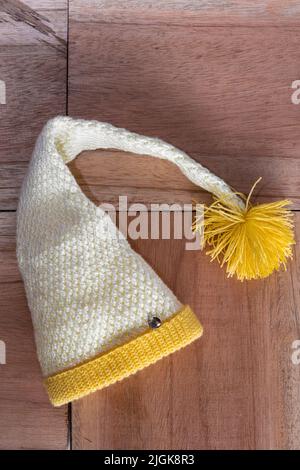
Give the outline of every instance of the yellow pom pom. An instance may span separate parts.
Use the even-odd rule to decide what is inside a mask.
[[[295,242],[293,230],[292,212],[285,207],[292,203],[287,200],[257,205],[251,205],[249,201],[254,188],[259,179],[253,187],[248,197],[244,208],[240,207],[235,203],[227,198],[215,198],[212,205],[204,208],[204,221],[194,221],[193,230],[204,230],[204,243],[212,248],[206,253],[211,256],[212,260],[217,259],[223,267],[226,263],[226,270],[229,277],[236,275],[239,280],[264,278],[271,274],[274,270],[278,270],[281,266],[286,269],[286,260],[292,257],[292,246]]]

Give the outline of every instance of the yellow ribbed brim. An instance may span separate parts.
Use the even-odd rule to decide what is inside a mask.
[[[86,362],[48,377],[44,381],[50,400],[54,406],[59,406],[79,398],[123,379],[146,367],[164,357],[187,345],[202,335],[202,327],[198,319],[189,306],[185,306],[168,320],[164,321],[158,329],[151,329],[127,343],[95,357]]]

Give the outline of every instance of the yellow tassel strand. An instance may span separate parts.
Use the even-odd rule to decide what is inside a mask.
[[[260,178],[253,186],[247,199],[241,195],[246,201],[244,208],[238,206],[233,200],[226,197],[220,198],[214,197],[214,202],[204,209],[204,219],[195,220],[193,224],[193,231],[204,231],[204,245],[208,245],[212,248],[207,252],[212,260],[217,259],[221,266],[226,265],[226,271],[229,277],[236,275],[239,280],[264,278],[281,267],[286,268],[287,259],[292,257],[292,246],[295,242],[293,228],[292,212],[285,207],[292,203],[288,200],[256,205],[251,205],[250,199],[254,189]]]

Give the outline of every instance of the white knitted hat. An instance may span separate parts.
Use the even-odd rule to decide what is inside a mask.
[[[117,149],[162,158],[174,162],[191,181],[220,197],[225,195],[239,210],[243,210],[244,204],[221,179],[212,174],[181,151],[158,139],[141,136],[105,123],[72,119],[68,117],[57,117],[47,122],[39,137],[22,187],[17,214],[17,256],[32,316],[38,355],[51,403],[57,406],[73,400],[120,380],[190,343],[202,334],[202,328],[196,316],[188,306],[183,306],[147,263],[133,250],[107,214],[84,195],[65,163],[74,159],[83,149]]]

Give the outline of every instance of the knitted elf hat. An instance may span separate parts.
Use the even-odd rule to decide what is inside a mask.
[[[248,279],[266,276],[283,265],[291,254],[291,246],[294,242],[290,212],[286,208],[288,201],[252,206],[249,199],[234,193],[226,183],[178,149],[158,139],[141,136],[105,123],[58,117],[47,122],[39,137],[21,191],[17,214],[17,256],[32,316],[38,355],[50,400],[56,407],[118,381],[192,342],[202,334],[202,327],[189,306],[183,306],[147,263],[133,250],[108,215],[85,196],[66,165],[84,149],[118,149],[165,159],[175,163],[192,182],[215,195],[215,202],[205,209],[204,224],[205,241],[211,247],[210,254],[226,265],[229,275],[236,274],[239,279]],[[196,219],[194,227],[197,231],[201,224]]]

